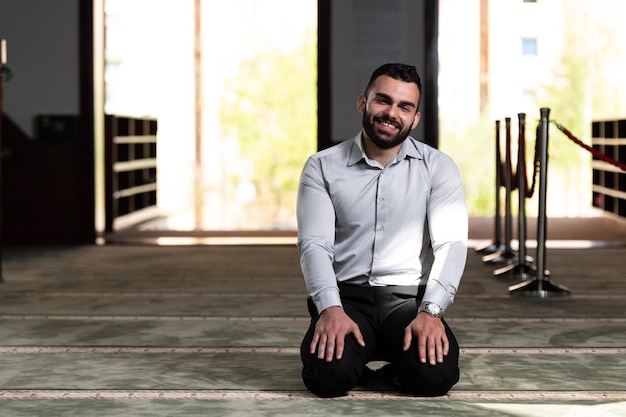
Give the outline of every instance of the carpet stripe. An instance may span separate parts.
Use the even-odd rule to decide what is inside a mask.
[[[256,317],[244,316],[179,316],[173,315],[169,316],[159,315],[66,315],[60,314],[56,315],[48,314],[0,314],[0,320],[9,320],[14,321],[27,320],[50,321],[196,321],[219,322],[307,322],[311,319],[305,316],[297,317],[260,316]],[[446,317],[446,321],[450,323],[513,323],[518,324],[541,323],[551,323],[555,324],[572,323],[626,323],[626,317],[601,317],[593,318],[589,317],[573,318],[556,317],[522,318],[490,318],[468,317]]]
[[[0,354],[276,354],[299,355],[299,348],[295,347],[172,347],[163,346],[159,347],[139,346],[0,346]],[[460,353],[467,355],[622,355],[626,354],[626,348],[461,348]]]
[[[86,297],[109,298],[126,298],[159,299],[198,298],[268,298],[291,299],[305,299],[307,294],[299,293],[253,293],[231,292],[132,292],[110,291],[0,291],[0,297],[5,297],[9,298],[18,297]],[[594,300],[615,300],[626,299],[626,294],[573,294],[567,299]],[[480,294],[458,294],[455,299],[512,299],[510,293],[503,293],[498,295]]]
[[[212,390],[0,390],[0,400],[177,400],[240,400],[312,400],[325,401],[306,391],[234,391]],[[416,397],[392,393],[380,393],[365,391],[352,391],[348,395],[332,400],[398,400],[421,401],[543,401],[626,401],[626,391],[621,391],[461,391],[453,391],[444,396],[438,397]]]
[[[0,292],[0,297],[86,297],[109,298],[137,298],[160,299],[195,298],[282,298],[305,299],[307,295],[299,293],[239,293],[217,292],[117,292],[95,291],[14,291]]]
[[[35,320],[48,321],[52,320],[63,321],[201,321],[214,322],[212,321],[225,322],[233,321],[240,322],[307,322],[311,319],[307,317],[261,317],[209,316],[149,316],[103,315],[68,315],[26,314],[22,315],[0,314],[0,320]]]
[[[579,323],[583,324],[590,323],[626,323],[626,317],[555,317],[551,317],[503,318],[498,318],[494,317],[488,318],[464,317],[446,317],[446,322],[465,323],[503,323],[526,324],[549,323],[553,324],[574,323]]]

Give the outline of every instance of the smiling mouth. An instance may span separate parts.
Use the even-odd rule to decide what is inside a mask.
[[[380,125],[387,129],[400,129],[400,125],[399,127],[398,124],[392,121],[386,120],[381,120],[379,119],[377,120]]]

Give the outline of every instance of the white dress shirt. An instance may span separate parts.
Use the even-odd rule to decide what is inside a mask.
[[[444,310],[453,302],[464,270],[467,254],[468,215],[461,177],[455,164],[449,156],[409,136],[394,159],[385,167],[367,157],[363,150],[361,132],[356,137],[314,154],[307,160],[301,175],[297,200],[298,246],[302,270],[309,295],[320,312],[331,306],[342,306],[337,282],[366,286],[380,286],[399,285],[404,286],[427,285],[423,301],[435,302]]]

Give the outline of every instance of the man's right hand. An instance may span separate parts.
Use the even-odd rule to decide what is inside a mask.
[[[346,335],[353,334],[357,342],[360,346],[365,347],[365,342],[358,326],[345,312],[341,306],[333,306],[326,309],[322,312],[316,325],[314,336],[310,348],[310,354],[317,354],[318,359],[325,359],[327,363],[333,361],[333,356],[339,361],[343,354]]]

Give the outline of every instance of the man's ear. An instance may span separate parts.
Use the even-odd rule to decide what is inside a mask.
[[[366,102],[365,96],[361,93],[358,98],[357,101],[357,108],[359,112],[363,114],[365,110]]]
[[[414,118],[413,124],[412,125],[411,130],[416,128],[419,123],[419,122],[421,118],[421,114],[420,112],[416,112],[416,114]]]

